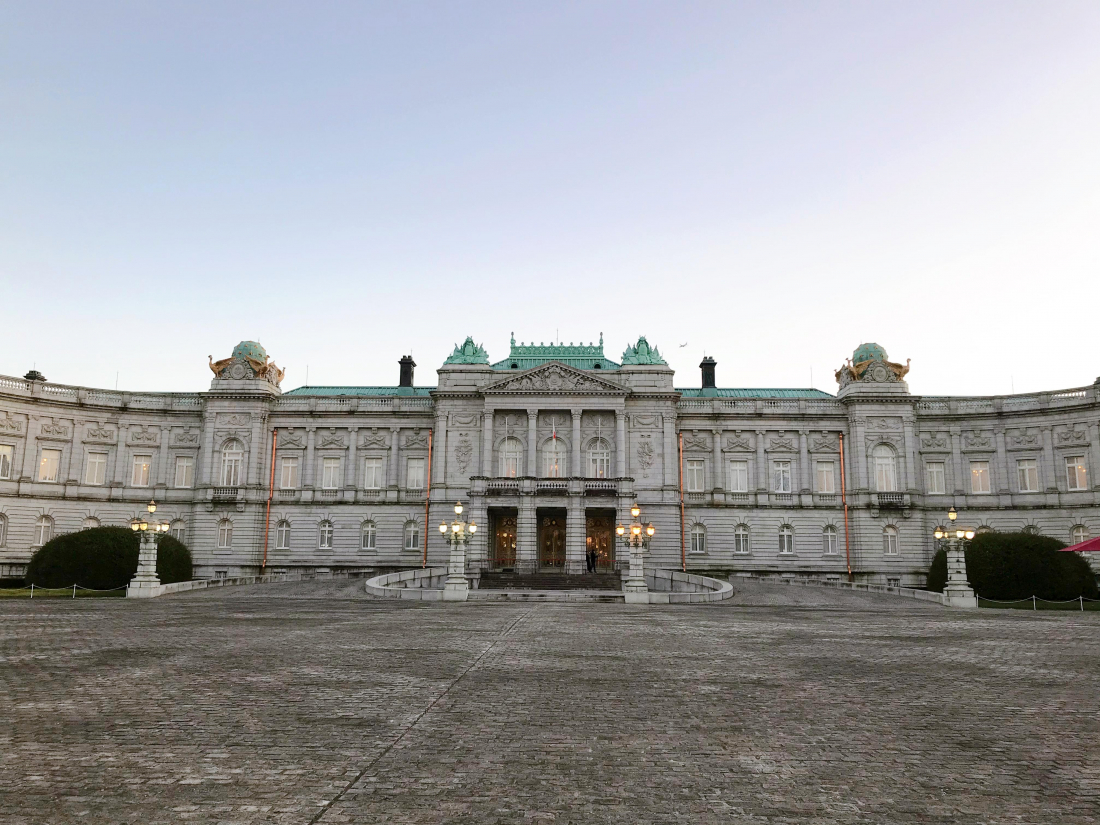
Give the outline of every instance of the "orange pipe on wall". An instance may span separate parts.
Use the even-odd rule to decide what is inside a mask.
[[[843,433],[839,433],[840,443],[842,502],[844,514],[846,553],[846,562],[849,582],[853,581],[853,575],[850,556],[850,547],[849,526],[848,507],[846,499],[845,466],[845,457]]]
[[[261,566],[260,575],[264,575],[268,553],[271,502],[273,495],[273,488],[275,468],[275,459],[277,440],[277,428],[273,428],[272,433],[271,463],[269,487],[269,494],[267,499],[265,521],[265,532],[263,558]]]

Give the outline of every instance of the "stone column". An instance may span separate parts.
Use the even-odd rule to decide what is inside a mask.
[[[581,457],[581,423],[582,409],[571,409],[572,423],[572,450],[570,474],[573,477],[584,477],[585,473]]]
[[[808,435],[806,430],[803,429],[799,431],[799,447],[800,451],[799,455],[800,465],[800,493],[805,494],[811,494],[811,479],[810,456],[808,448]]]
[[[488,477],[494,477],[492,465],[493,453],[493,424],[494,410],[488,407],[484,413],[481,451],[482,465],[482,475]],[[518,548],[518,535],[517,537],[517,550]]]
[[[867,461],[866,428],[866,419],[862,417],[855,417],[854,422],[854,435],[851,446],[853,455],[857,481],[856,488],[866,492],[871,492],[873,487]]]
[[[766,505],[768,501],[768,494],[767,477],[768,471],[765,452],[765,430],[755,430],[756,452],[756,472],[757,480],[756,487],[758,500],[758,504],[762,506]]]
[[[952,451],[952,463],[954,478],[954,493],[956,496],[965,494],[964,480],[961,449],[961,430],[957,427],[951,427],[950,431]]]
[[[583,491],[583,482],[579,482],[575,487],[571,486],[568,502],[566,529],[565,573],[572,575],[584,574],[587,570],[586,559],[586,520],[585,502]]]
[[[120,424],[118,430],[118,445],[116,450],[115,473],[115,482],[120,485],[128,486],[132,478],[127,476],[127,471],[132,469],[129,465],[128,433],[130,425],[124,424]],[[211,440],[213,435],[211,432]]]
[[[679,461],[674,416],[666,414],[663,417],[664,441],[664,454],[663,458],[664,472],[664,486],[674,488],[678,486]]]
[[[204,429],[202,483],[209,486],[213,484],[214,462],[213,458],[214,446],[214,432],[216,420],[216,415],[208,412],[204,417],[203,423]],[[120,459],[123,442],[122,426],[119,426],[119,441],[116,453],[116,464]]]
[[[996,428],[995,433],[995,439],[997,466],[995,476],[997,480],[996,492],[1001,495],[1009,495],[1011,491],[1010,485],[1009,470],[1004,428]],[[1003,504],[1008,502],[1000,502]]]
[[[534,496],[521,494],[518,507],[516,539],[516,572],[523,574],[530,574],[536,572],[538,565],[537,530],[537,516]]]
[[[716,428],[712,430],[712,463],[713,489],[716,494],[721,493],[724,489],[724,485],[723,481],[724,473],[722,447],[722,429]]]
[[[307,439],[303,470],[302,475],[302,486],[306,489],[312,489],[314,485],[315,473],[315,432],[316,428],[313,426],[306,426]]]
[[[392,489],[396,489],[399,484],[400,439],[400,427],[390,427],[391,432],[389,453],[387,468],[387,486]]]
[[[1045,476],[1046,474],[1046,484],[1045,489],[1049,492],[1057,492],[1058,488],[1058,469],[1055,465],[1055,458],[1054,454],[1051,427],[1047,426],[1041,428],[1043,447],[1043,461],[1046,465]],[[1043,482],[1041,478],[1040,483],[1040,488],[1043,489]]]
[[[345,486],[353,490],[358,488],[358,426],[352,426],[348,428],[349,434],[348,461],[345,471]],[[426,524],[426,528],[432,526]]]
[[[538,474],[537,469],[537,425],[538,409],[527,409],[528,426],[527,441],[527,454],[526,465],[524,475],[535,478]]]
[[[627,462],[628,448],[626,430],[626,416],[625,411],[616,411],[616,444],[615,448],[616,460],[616,477],[621,479],[627,476]]]
[[[905,455],[905,469],[906,477],[905,484],[898,489],[916,491],[922,487],[919,475],[919,466],[916,456],[916,439],[914,430],[915,422],[911,417],[903,416],[903,432]]]
[[[1089,477],[1089,486],[1094,489],[1100,489],[1100,480],[1097,475],[1100,474],[1100,424],[1094,420],[1088,423],[1087,427],[1089,434],[1089,465],[1088,469]]]
[[[447,427],[447,416],[445,412],[437,411],[433,433],[433,464],[432,473],[433,483],[440,487],[446,487]]]
[[[263,440],[262,435],[263,419],[260,414],[254,413],[251,417],[251,438],[249,448],[249,458],[246,485],[263,485],[258,475],[264,463],[261,455],[263,451]]]
[[[156,482],[160,486],[168,486],[169,472],[168,464],[169,458],[169,442],[172,429],[168,426],[160,426],[160,441],[157,474]]]

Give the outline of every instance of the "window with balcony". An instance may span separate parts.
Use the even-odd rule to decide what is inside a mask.
[[[242,481],[243,449],[239,442],[231,441],[222,448],[222,462],[221,485],[225,487],[239,487]]]
[[[177,456],[176,460],[174,486],[177,488],[192,488],[194,481],[194,458],[191,456]]]
[[[364,476],[363,487],[366,489],[379,489],[384,486],[383,469],[383,459],[379,457],[369,457],[364,459]]]
[[[793,543],[793,528],[789,525],[782,525],[779,531],[779,554],[793,554],[794,550]]]
[[[133,455],[131,486],[138,487],[145,487],[149,486],[152,455]]]
[[[507,478],[517,478],[521,472],[522,446],[518,439],[512,438],[506,438],[501,443],[499,449],[499,476]]]
[[[787,460],[776,460],[772,462],[772,491],[781,494],[791,493],[792,489],[792,476],[791,461]]]
[[[588,478],[611,478],[611,469],[610,465],[611,453],[608,442],[601,438],[591,442],[588,451]]]
[[[547,442],[543,452],[544,471],[543,475],[547,478],[567,478],[567,460],[565,447],[561,441],[555,438]]]
[[[946,490],[945,475],[945,467],[943,462],[935,461],[926,463],[926,485],[928,494],[937,495],[945,494]]]
[[[821,494],[835,494],[836,490],[835,477],[835,462],[831,461],[816,461],[816,470],[817,492]]]
[[[0,447],[0,479],[10,479],[12,473],[13,451],[13,445],[2,444]]]
[[[690,459],[685,462],[686,470],[686,486],[687,492],[694,493],[703,493],[705,488],[704,471],[705,469],[704,460],[700,459]]]
[[[837,530],[833,525],[829,525],[823,528],[823,555],[836,555],[838,551],[838,537]]]
[[[362,523],[361,528],[361,549],[367,551],[372,551],[376,549],[376,526],[373,520],[367,520]]]
[[[333,546],[334,531],[332,522],[326,520],[321,522],[319,528],[319,549],[331,549]]]
[[[739,524],[734,529],[734,553],[745,554],[750,553],[750,534],[748,526],[744,524]]]
[[[898,555],[898,532],[895,527],[888,525],[883,530],[883,549],[885,555]]]
[[[38,480],[42,482],[57,482],[61,457],[61,450],[55,449],[43,449],[41,452]]]
[[[339,488],[342,482],[340,470],[342,465],[339,457],[324,457],[322,464],[322,485],[323,489],[333,490]]]
[[[729,491],[735,493],[747,493],[749,490],[749,472],[747,460],[729,460],[728,465]]]
[[[694,554],[701,554],[706,552],[706,527],[700,524],[696,524],[691,528],[690,537],[690,552]]]
[[[425,468],[426,462],[424,458],[409,458],[407,465],[407,474],[406,487],[410,490],[422,490],[425,486]]]
[[[85,483],[89,485],[103,485],[105,482],[106,469],[108,454],[104,452],[92,452],[88,454],[88,459],[85,476]]]
[[[872,450],[872,458],[877,492],[897,492],[897,475],[896,454],[890,446],[881,443]]]
[[[280,464],[280,489],[287,490],[293,490],[299,488],[299,458],[295,456],[282,457]]]
[[[1036,459],[1020,459],[1016,461],[1017,467],[1018,486],[1020,493],[1039,492],[1038,463]]]
[[[989,494],[991,490],[990,481],[990,470],[988,461],[970,461],[971,481],[971,493],[976,494]]]
[[[217,547],[220,549],[228,549],[232,547],[233,537],[233,526],[231,520],[227,519],[223,519],[219,522],[218,529]]]
[[[1067,456],[1065,459],[1067,482],[1067,489],[1071,491],[1076,491],[1087,490],[1086,468],[1084,455],[1076,455],[1074,456]]]

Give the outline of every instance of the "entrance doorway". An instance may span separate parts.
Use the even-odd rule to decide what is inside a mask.
[[[614,518],[615,514],[613,510],[586,510],[586,554],[595,553],[596,557],[595,562],[597,571],[611,571],[614,567],[614,546],[613,542]],[[586,555],[586,570],[588,559]]]
[[[541,509],[537,511],[538,525],[539,566],[543,569],[560,572],[564,570],[565,560],[566,532],[566,509]]]
[[[493,570],[514,570],[516,562],[516,541],[517,519],[517,510],[500,509],[490,511],[492,522],[492,545],[490,549],[490,565]]]

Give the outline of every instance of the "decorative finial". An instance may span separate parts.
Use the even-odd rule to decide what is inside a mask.
[[[603,335],[601,330],[599,340],[599,344],[602,348],[603,344]]]
[[[511,332],[511,337],[510,344],[513,348],[516,344],[514,336],[514,332],[515,331]]]

